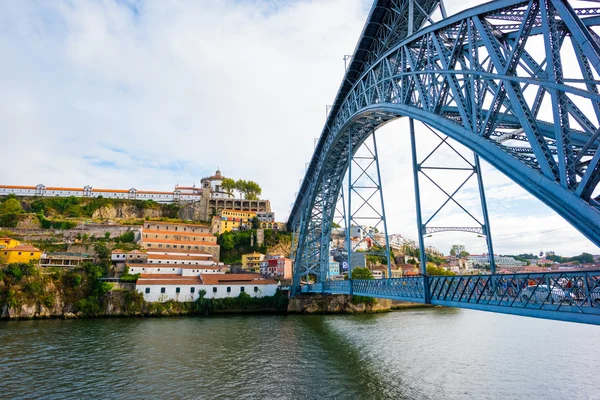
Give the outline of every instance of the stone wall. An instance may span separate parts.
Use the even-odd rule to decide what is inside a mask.
[[[74,240],[77,236],[86,234],[90,237],[104,237],[107,231],[109,232],[111,238],[115,238],[129,231],[135,231],[137,236],[141,226],[135,225],[128,226],[116,225],[90,224],[81,224],[73,229],[68,230],[54,229],[44,229],[38,228],[34,229],[22,228],[10,228],[11,232],[23,237],[24,241],[48,239],[58,237],[62,238],[67,241]]]
[[[335,314],[346,313],[350,314],[359,313],[370,313],[385,312],[401,308],[407,308],[428,307],[431,306],[418,303],[404,302],[385,299],[376,299],[375,304],[368,304],[358,301],[354,301],[351,295],[320,295],[316,294],[312,295],[303,294],[289,300],[288,307],[288,313],[315,314]]]

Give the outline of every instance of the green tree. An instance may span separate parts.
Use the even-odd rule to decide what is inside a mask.
[[[254,216],[251,220],[252,229],[259,229],[260,227],[260,221],[257,216]]]
[[[260,186],[256,182],[252,181],[246,181],[246,194],[245,198],[249,200],[258,200],[258,196],[260,196],[262,192],[262,190]]]
[[[1,204],[0,205],[0,214],[14,214],[23,212],[23,209],[18,199],[14,198],[9,198]]]
[[[246,194],[246,181],[241,179],[235,181],[235,188],[240,194],[240,200],[244,194],[245,196]]]
[[[440,268],[433,266],[427,266],[426,270],[427,274],[427,275],[434,276],[452,276],[456,275],[454,272],[445,270],[444,268]]]
[[[231,195],[233,190],[236,189],[236,183],[233,179],[229,178],[224,178],[222,181],[222,182],[221,186],[223,190]]]
[[[358,267],[360,268],[353,268],[352,271],[352,279],[356,279],[363,280],[374,279],[372,272],[367,268],[362,268]]]

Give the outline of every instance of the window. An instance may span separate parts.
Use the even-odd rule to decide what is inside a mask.
[[[176,293],[180,293],[180,288],[178,287],[176,287]]]
[[[161,293],[165,294],[164,293],[166,292],[166,290],[163,286],[161,289]]]
[[[258,287],[255,286],[254,288],[254,292],[257,293],[258,291]]]
[[[18,252],[18,255],[21,255],[22,253],[23,252]]]
[[[150,288],[145,288],[145,293],[148,294],[150,293]]]
[[[243,293],[245,292],[245,287],[242,286],[240,289],[240,292]]]
[[[231,291],[231,287],[227,287],[227,293],[230,293]]]
[[[190,288],[190,293],[194,293],[195,292],[195,288],[193,287]]]
[[[213,287],[213,293],[216,293],[217,291],[217,287]]]
[[[33,256],[34,254],[35,253],[30,253],[30,256]]]

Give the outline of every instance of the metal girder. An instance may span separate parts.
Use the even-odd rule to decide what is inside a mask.
[[[318,247],[328,230],[322,219],[331,220],[344,175],[348,167],[348,148],[359,146],[379,127],[396,118],[407,116],[423,122],[464,145],[553,209],[593,242],[600,246],[600,198],[598,191],[600,179],[600,80],[600,40],[592,28],[599,25],[598,11],[593,9],[575,9],[566,0],[497,0],[462,12],[425,27],[427,20],[413,3],[412,16],[422,15],[413,21],[413,35],[409,34],[409,1],[397,0],[375,3],[313,155],[289,219],[290,227],[300,224],[296,259],[306,271],[314,271],[312,254],[323,254]],[[566,70],[562,64],[568,47],[574,50],[568,55],[577,62]],[[414,0],[425,10],[434,10],[438,3]],[[499,26],[495,21],[508,19],[514,22],[510,27]],[[519,140],[519,148],[512,145],[511,140]]]
[[[589,271],[532,273],[514,273],[483,275],[425,276],[375,280],[363,280],[326,282],[316,285],[306,285],[302,292],[313,293],[347,294],[423,303],[540,318],[600,325],[600,271]]]

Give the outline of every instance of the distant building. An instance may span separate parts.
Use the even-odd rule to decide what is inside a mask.
[[[330,277],[337,276],[341,275],[340,264],[339,262],[335,261],[333,256],[330,256],[329,261],[329,275]]]
[[[79,266],[84,263],[93,263],[96,258],[88,254],[83,253],[61,252],[54,252],[52,253],[42,253],[40,260],[40,266],[43,267],[66,267],[66,268]]]
[[[120,249],[116,249],[111,252],[111,261],[115,263],[143,263],[147,262],[148,258],[148,254],[145,252],[137,250],[126,252]]]
[[[0,264],[7,264],[20,262],[27,263],[31,261],[38,261],[41,257],[41,252],[38,248],[28,245],[19,244],[13,247],[5,248],[0,250]]]
[[[152,253],[174,253],[182,255],[211,255],[214,261],[218,262],[220,255],[220,247],[216,242],[216,237],[210,233],[211,228],[205,225],[146,222],[141,231],[140,245],[149,256]]]
[[[522,267],[527,265],[527,263],[522,261],[517,260],[512,257],[494,255],[494,260],[497,268],[512,267]],[[488,266],[490,263],[489,258],[489,254],[484,254],[480,255],[470,255],[468,258],[469,266],[475,267],[480,266]]]
[[[282,256],[269,256],[269,255],[259,262],[261,276],[280,279],[292,279],[293,260]]]
[[[257,252],[242,255],[242,270],[260,271],[260,262],[265,258],[264,254]]]
[[[69,197],[96,198],[100,197],[113,199],[152,200],[159,203],[190,202],[197,203],[194,218],[208,222],[212,216],[219,213],[223,209],[270,213],[271,209],[269,200],[261,200],[235,199],[232,193],[224,191],[222,184],[224,178],[218,169],[213,176],[202,178],[200,187],[193,186],[189,187],[176,185],[173,191],[147,191],[134,188],[126,189],[96,189],[89,185],[77,188],[61,187],[50,187],[40,184],[33,186],[22,186],[0,185],[0,196],[5,196],[11,194],[18,196],[47,197]]]
[[[223,209],[219,211],[218,215],[212,218],[212,234],[219,235],[233,230],[248,229],[252,227],[252,219],[257,216],[255,211],[247,211]]]
[[[0,250],[8,248],[12,248],[17,246],[21,243],[20,242],[14,239],[7,237],[4,237],[0,238]]]

